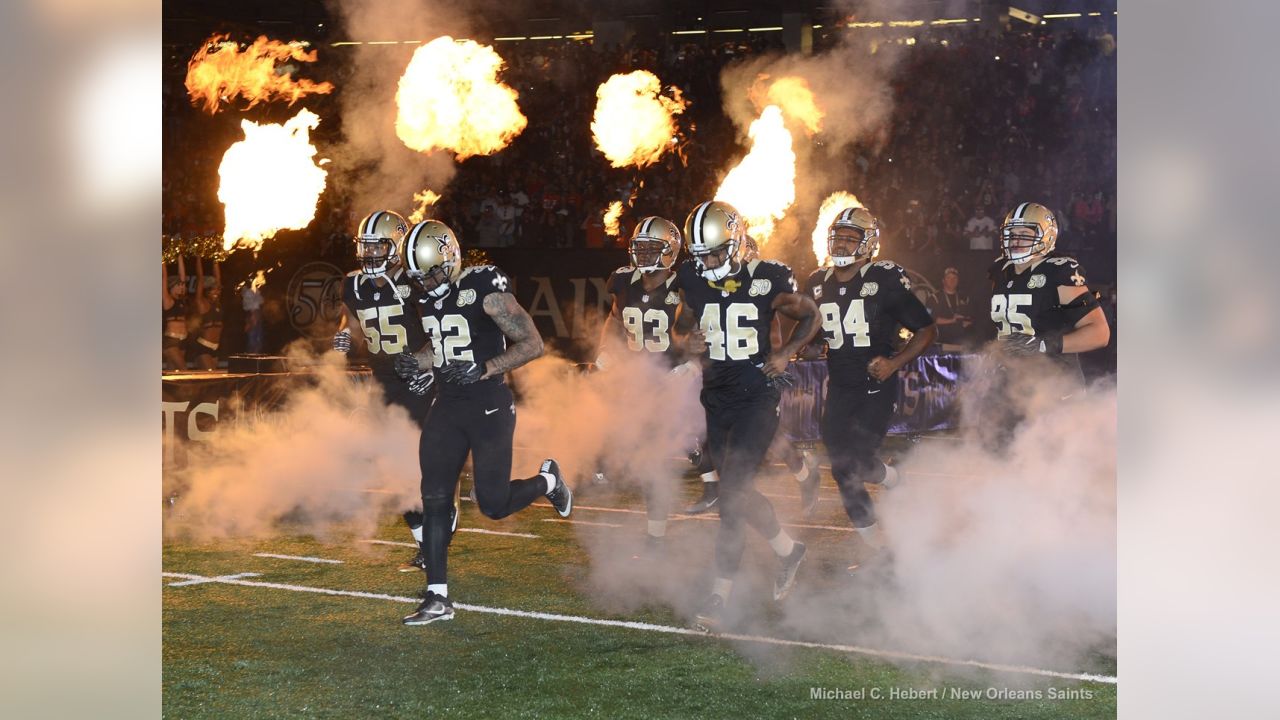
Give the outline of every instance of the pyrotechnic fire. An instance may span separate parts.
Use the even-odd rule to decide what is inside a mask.
[[[770,105],[778,105],[786,116],[800,122],[811,135],[821,131],[825,112],[819,107],[815,96],[804,78],[789,76],[773,79],[766,75],[760,75],[752,86],[750,96],[757,109]]]
[[[749,134],[752,144],[751,150],[725,177],[715,195],[715,199],[730,203],[747,218],[750,233],[762,249],[769,241],[777,221],[783,217],[795,200],[795,171],[796,157],[792,147],[792,136],[783,123],[782,111],[774,104],[764,109],[760,117],[750,125]]]
[[[812,244],[814,255],[820,267],[826,264],[829,259],[827,243],[828,230],[832,221],[841,210],[850,207],[862,207],[863,205],[853,194],[843,191],[837,191],[828,196],[821,204],[817,221],[812,234]]]
[[[319,196],[325,187],[327,172],[312,160],[318,151],[309,141],[309,132],[319,124],[319,117],[304,109],[283,124],[259,124],[246,120],[241,123],[246,138],[230,146],[224,155],[219,170],[220,182],[218,197],[225,207],[224,249],[230,250],[238,245],[257,250],[280,229],[304,229],[314,217]]]
[[[415,208],[411,214],[407,218],[410,223],[416,224],[426,219],[426,214],[429,208],[433,207],[439,200],[441,196],[430,189],[424,189],[423,191],[415,194],[413,198],[415,204]]]
[[[247,108],[264,101],[285,100],[292,104],[305,95],[316,93],[330,93],[334,86],[327,82],[317,83],[307,79],[293,80],[291,69],[279,66],[287,61],[313,62],[318,58],[315,51],[306,51],[302,43],[271,40],[264,36],[258,37],[252,45],[242,51],[237,43],[229,40],[229,36],[214,34],[189,61],[186,83],[191,102],[212,114],[217,112],[221,104],[230,104],[238,95],[248,102]]]
[[[621,201],[613,201],[606,210],[603,217],[604,227],[605,233],[611,237],[618,237],[620,233],[619,221],[623,210],[623,205]]]
[[[614,167],[634,166],[643,167],[659,160],[663,153],[673,146],[677,130],[674,116],[683,112],[688,103],[682,99],[679,89],[673,86],[669,90],[671,96],[662,95],[659,79],[648,71],[639,70],[630,73],[614,75],[596,89],[597,103],[591,127],[597,146]]]
[[[505,63],[493,49],[470,40],[456,40],[444,35],[418,48],[400,79],[396,97],[398,112],[396,123],[396,134],[407,147],[422,152],[443,149],[453,152],[459,161],[474,155],[490,155],[506,147],[527,126],[527,120],[518,107],[516,91],[496,78]]]

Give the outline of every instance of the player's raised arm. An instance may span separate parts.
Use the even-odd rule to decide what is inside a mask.
[[[544,344],[531,317],[510,292],[488,294],[483,301],[484,311],[498,326],[509,342],[507,349],[502,353],[486,362],[483,378],[487,378],[514,370],[541,356],[544,352]]]

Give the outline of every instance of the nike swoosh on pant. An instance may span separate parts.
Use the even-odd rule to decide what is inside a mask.
[[[485,413],[486,415],[490,415],[498,411],[498,409],[494,409],[492,410],[486,410]]]

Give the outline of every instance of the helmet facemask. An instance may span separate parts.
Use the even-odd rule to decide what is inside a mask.
[[[379,236],[361,236],[356,238],[356,255],[361,267],[361,271],[365,276],[373,277],[385,274],[393,264],[396,256],[394,243],[390,239]]]
[[[1047,242],[1042,228],[1039,223],[1031,222],[1010,221],[1001,228],[1001,249],[1006,259],[1016,264],[1022,264],[1032,262],[1046,255],[1052,248]]]
[[[704,278],[710,281],[717,282],[722,280],[734,273],[738,248],[738,240],[734,239],[703,252],[693,250],[692,254],[697,267]],[[714,267],[708,267],[707,259],[715,259],[720,262]]]
[[[424,272],[411,272],[410,276],[429,296],[437,299],[446,296],[451,288],[452,268],[445,264],[437,265]]]
[[[847,267],[859,261],[871,259],[878,255],[879,248],[878,229],[874,228],[868,229],[850,225],[834,224],[829,230],[827,247],[831,263],[836,267]],[[853,246],[853,253],[836,254],[836,242]]]
[[[636,268],[644,272],[653,272],[668,269],[674,264],[674,254],[669,244],[660,240],[649,237],[637,237],[631,241],[629,251],[632,262]]]

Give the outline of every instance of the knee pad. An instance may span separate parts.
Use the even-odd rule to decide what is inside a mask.
[[[423,515],[427,516],[449,518],[453,508],[453,504],[452,497],[446,495],[442,496],[423,497],[423,504],[424,508]]]

